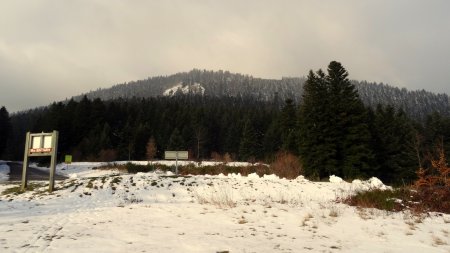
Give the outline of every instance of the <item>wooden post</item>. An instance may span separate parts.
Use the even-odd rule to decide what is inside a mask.
[[[50,168],[49,190],[49,192],[52,192],[54,189],[54,179],[56,163],[57,152],[58,144],[58,131],[53,131],[52,136],[52,147]]]
[[[175,174],[178,175],[178,151],[176,151],[176,169]]]
[[[27,132],[26,137],[25,146],[24,157],[22,174],[22,178],[21,191],[25,191],[27,187],[27,171],[29,158],[28,156],[30,145],[30,132]]]

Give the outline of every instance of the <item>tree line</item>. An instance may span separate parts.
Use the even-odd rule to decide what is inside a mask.
[[[100,89],[86,93],[86,96],[90,99],[99,98],[103,100],[108,100],[120,98],[130,98],[134,97],[145,98],[154,97],[162,95],[165,90],[171,88],[176,84],[190,85],[195,84],[200,84],[205,90],[205,94],[212,97],[222,97],[226,96],[239,97],[239,96],[246,97],[251,96],[266,101],[278,101],[282,103],[287,99],[291,99],[297,104],[302,102],[303,87],[307,78],[303,77],[284,77],[281,79],[265,79],[237,73],[231,73],[227,71],[212,71],[195,69],[188,72],[184,72],[166,76],[159,76],[115,85],[109,88]],[[355,86],[358,94],[365,106],[370,106],[375,109],[378,104],[386,106],[390,105],[397,109],[401,109],[409,116],[419,121],[424,122],[428,114],[436,111],[446,116],[450,116],[450,100],[447,94],[437,94],[423,90],[408,90],[404,88],[400,88],[381,83],[373,83],[365,81],[350,80]],[[78,101],[84,96],[79,96],[74,99]]]
[[[50,106],[10,115],[3,106],[0,111],[0,158],[18,160],[23,157],[24,138],[26,131],[39,132],[56,130],[60,132],[58,155],[72,154],[75,161],[101,161],[162,159],[165,150],[188,150],[191,159],[206,159],[226,157],[234,160],[271,162],[279,151],[286,151],[299,157],[306,175],[312,178],[323,178],[333,174],[348,178],[361,178],[376,176],[389,183],[399,183],[411,181],[416,177],[415,172],[419,167],[428,167],[425,157],[432,153],[436,145],[441,144],[450,152],[450,119],[438,113],[429,114],[424,123],[416,122],[399,109],[389,106],[366,107],[362,102],[354,85],[348,78],[348,73],[340,63],[331,61],[326,73],[321,70],[310,72],[305,83],[300,105],[292,99],[286,99],[284,103],[260,100],[253,97],[217,97],[193,95],[183,95],[171,97],[116,99],[106,101],[86,98],[54,103]]]

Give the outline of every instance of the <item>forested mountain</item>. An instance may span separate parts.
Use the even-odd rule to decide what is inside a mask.
[[[298,104],[302,97],[304,83],[306,79],[302,77],[298,78],[285,77],[280,80],[256,78],[248,75],[236,74],[225,71],[208,71],[195,69],[189,72],[178,73],[173,75],[153,77],[144,80],[134,81],[122,84],[118,84],[112,87],[89,92],[75,98],[79,100],[85,95],[91,99],[98,98],[105,100],[120,98],[145,98],[184,93],[202,94],[212,97],[252,97],[262,101],[274,101],[281,104],[287,99],[291,99]],[[436,112],[448,116],[450,115],[450,102],[447,94],[436,94],[423,90],[411,91],[383,84],[372,83],[364,81],[352,81],[358,91],[360,97],[365,105],[374,108],[379,104],[392,106],[396,109],[403,109],[411,117],[422,122],[430,113]]]
[[[333,173],[348,178],[376,176],[387,182],[401,182],[413,180],[417,168],[430,166],[427,160],[439,146],[446,150],[446,157],[450,156],[450,124],[448,96],[421,91],[409,91],[384,85],[350,81],[346,70],[340,63],[331,62],[326,73],[320,70],[310,73],[307,78],[284,78],[280,80],[269,80],[225,72],[212,72],[195,70],[166,77],[156,77],[97,91],[66,101],[56,102],[49,106],[9,115],[4,107],[0,119],[0,143],[6,143],[5,147],[0,147],[0,158],[18,160],[23,156],[24,136],[27,131],[36,132],[58,130],[60,134],[58,151],[60,159],[65,154],[72,154],[75,161],[95,161],[138,160],[162,158],[164,150],[188,150],[191,159],[206,159],[224,157],[237,160],[270,162],[282,151],[299,157],[304,167],[305,176],[321,178]]]

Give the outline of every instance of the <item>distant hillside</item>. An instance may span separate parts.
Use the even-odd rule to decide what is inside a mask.
[[[189,72],[178,73],[170,76],[161,76],[115,85],[110,88],[100,89],[75,97],[76,100],[85,95],[89,98],[99,98],[103,100],[108,100],[119,98],[170,96],[181,94],[198,94],[215,97],[229,96],[234,97],[245,97],[250,96],[266,101],[277,100],[281,102],[288,98],[290,98],[299,103],[301,99],[305,78],[282,78],[281,80],[256,78],[251,76],[233,73],[226,71],[208,71],[195,69]],[[364,81],[353,81],[364,103],[369,106],[374,107],[378,104],[391,105],[397,108],[402,108],[407,114],[416,119],[423,120],[429,113],[438,112],[444,115],[450,116],[450,102],[447,94],[437,94],[423,90],[411,91],[383,84],[371,83]]]

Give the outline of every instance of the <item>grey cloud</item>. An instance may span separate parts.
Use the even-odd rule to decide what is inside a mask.
[[[449,81],[450,35],[447,31],[450,26],[450,18],[446,12],[450,6],[448,1],[390,0],[306,1],[136,1],[102,0],[59,1],[53,0],[30,1],[17,0],[0,2],[0,103],[12,111],[43,105],[100,87],[107,87],[116,83],[145,78],[149,76],[170,74],[195,68],[222,69],[269,78],[306,75],[309,69],[325,68],[330,60],[340,60],[350,72],[351,78],[382,82],[413,89],[427,89],[432,91],[450,93]]]

